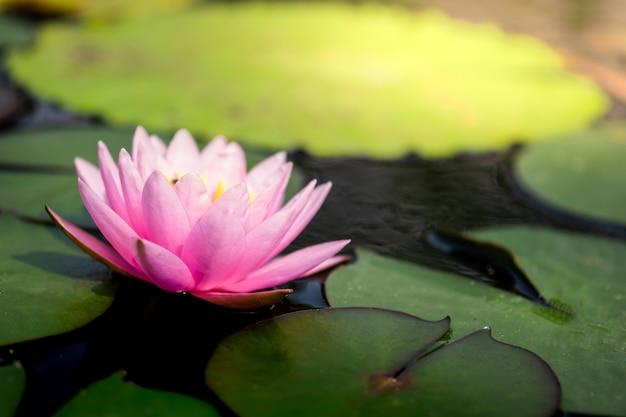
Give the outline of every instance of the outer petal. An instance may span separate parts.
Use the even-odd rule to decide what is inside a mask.
[[[181,258],[189,267],[196,279],[196,291],[208,291],[219,285],[223,281],[229,278],[237,268],[246,246],[246,238],[242,223],[232,208],[225,207],[216,203],[211,206],[190,233],[182,249]]]
[[[84,159],[77,157],[74,160],[77,173],[79,178],[80,178],[102,199],[106,202],[109,203],[104,184],[99,168]]]
[[[155,171],[148,179],[145,184],[142,196],[142,209],[146,228],[147,238],[174,253],[179,254],[182,246],[188,235],[191,229],[184,208],[173,187],[161,172]]]
[[[169,145],[166,155],[166,159],[169,165],[177,172],[185,173],[190,172],[199,172],[200,168],[199,157],[199,150],[195,141],[189,132],[185,129],[181,129],[177,131]]]
[[[282,301],[294,291],[290,289],[278,289],[268,291],[244,293],[212,292],[198,292],[192,291],[191,294],[213,304],[229,308],[251,310],[269,307]]]
[[[246,276],[267,262],[283,249],[278,246],[284,234],[291,226],[296,217],[293,209],[287,209],[279,212],[247,234],[245,253],[242,257],[237,269],[229,279],[223,281],[220,285],[228,285]]]
[[[349,240],[343,240],[324,243],[305,248],[276,259],[248,275],[245,280],[237,282],[227,286],[226,288],[218,287],[216,289],[227,291],[244,292],[273,287],[300,277],[334,255],[349,243]]]
[[[131,238],[137,237],[136,232],[110,207],[89,187],[79,178],[78,183],[79,190],[84,204],[98,228],[108,241],[125,260],[137,267],[133,262],[135,248],[131,246]]]
[[[181,259],[166,249],[149,241],[140,239],[133,239],[132,243],[136,248],[136,252],[135,262],[140,266],[151,281],[158,286],[166,291],[177,292],[186,291],[191,289],[195,286],[195,281],[189,269]]]
[[[292,226],[284,236],[280,244],[283,248],[290,244],[302,231],[310,222],[320,209],[330,191],[332,184],[329,182],[318,186],[311,194],[310,198],[306,200],[303,207],[299,212],[298,217],[294,222]],[[299,206],[300,201],[297,201],[295,205]]]
[[[100,171],[111,208],[125,221],[130,224],[130,220],[128,214],[125,201],[123,195],[117,166],[113,160],[106,145],[101,140],[98,144],[98,156]]]
[[[46,210],[53,221],[70,239],[86,253],[95,259],[103,263],[115,271],[121,274],[132,277],[148,280],[144,273],[130,264],[115,251],[112,246],[100,240],[64,219],[50,208],[46,205]]]
[[[320,263],[320,264],[308,271],[301,276],[305,277],[313,275],[317,273],[333,267],[339,264],[350,261],[353,257],[349,255],[338,255]]]
[[[119,171],[121,186],[129,217],[130,223],[139,236],[144,237],[146,236],[142,205],[142,194],[144,183],[135,165],[132,161],[130,156],[126,150],[122,149],[119,155]]]

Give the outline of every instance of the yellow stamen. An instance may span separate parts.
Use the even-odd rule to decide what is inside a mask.
[[[217,188],[213,197],[213,201],[215,201],[223,194],[226,189],[226,183],[224,180],[220,180],[218,183],[218,184]]]
[[[181,179],[183,175],[182,172],[179,171],[175,173],[175,178],[171,179],[170,180],[171,185],[173,186]]]
[[[258,194],[259,193],[254,192],[250,192],[249,195],[249,197],[250,203],[254,202],[254,201],[256,198]]]

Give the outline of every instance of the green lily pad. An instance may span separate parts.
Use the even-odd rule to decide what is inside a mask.
[[[626,245],[615,241],[523,227],[509,227],[475,233],[478,237],[508,247],[518,258],[518,263],[546,298],[559,299],[554,303],[566,309],[571,306],[575,316],[573,320],[565,314],[539,306],[528,300],[477,282],[363,251],[355,264],[336,270],[325,285],[330,304],[335,307],[362,306],[399,309],[429,320],[450,314],[452,321],[453,339],[481,326],[490,326],[496,339],[526,348],[538,354],[555,370],[563,388],[563,409],[574,412],[613,415],[622,415],[626,409],[623,381],[626,377],[625,347],[626,331],[624,327],[626,284],[623,278],[626,273]]]
[[[551,416],[558,406],[560,396],[558,382],[549,367],[537,356],[525,350],[498,342],[491,338],[488,329],[484,329],[433,352],[437,340],[443,336],[449,327],[449,319],[431,323],[397,311],[360,308],[350,309],[310,310],[285,315],[256,324],[225,339],[217,348],[208,365],[206,377],[209,385],[228,406],[241,416],[288,416],[296,414],[303,416],[351,415],[368,416],[393,415],[418,415],[423,416],[446,415],[482,416],[489,415],[530,416]]]
[[[171,417],[184,415],[186,417],[208,417],[221,415],[209,404],[196,398],[180,394],[144,388],[133,383],[124,381],[122,373],[116,373],[110,377],[92,384],[84,389],[57,412],[53,417],[76,416],[92,417],[109,416],[138,416]]]
[[[220,134],[258,146],[286,149],[302,146],[319,155],[344,155],[365,154],[389,158],[414,150],[430,156],[443,156],[466,150],[489,150],[505,148],[515,141],[533,141],[579,130],[604,113],[608,102],[601,90],[583,77],[566,72],[556,53],[531,37],[508,35],[490,25],[477,25],[454,21],[436,12],[417,14],[383,6],[306,3],[300,4],[253,4],[213,4],[187,12],[104,27],[95,25],[72,26],[52,25],[44,28],[34,50],[11,53],[7,63],[15,78],[41,96],[79,111],[102,114],[110,122],[121,125],[140,123],[151,129],[170,130],[184,126],[207,137]]]
[[[13,417],[25,388],[26,376],[22,367],[17,363],[15,364],[0,366],[0,417]]]
[[[0,345],[18,342],[62,333],[82,326],[101,314],[111,305],[116,286],[110,277],[110,271],[100,263],[90,258],[66,239],[62,232],[51,226],[29,224],[9,214],[1,214],[0,219],[0,254],[0,272],[0,341]]]
[[[561,140],[542,143],[525,149],[518,160],[517,167],[517,174],[521,179],[522,184],[543,200],[560,208],[582,214],[626,224],[626,176],[624,176],[624,158],[626,154],[626,123],[604,125],[585,134]]]
[[[48,170],[52,172],[63,173],[74,176],[74,157],[79,156],[97,165],[97,142],[101,140],[105,142],[111,151],[112,155],[117,156],[117,152],[123,147],[130,150],[134,129],[114,129],[99,127],[74,126],[57,128],[25,130],[4,134],[0,141],[0,166],[8,166],[9,170],[13,166],[20,169]]]
[[[97,127],[65,127],[53,129],[21,131],[4,135],[0,141],[0,211],[12,211],[29,218],[45,221],[50,220],[44,209],[46,204],[73,223],[83,227],[95,227],[83,204],[78,191],[76,175],[74,171],[74,159],[77,155],[97,165],[97,141],[104,140],[115,159],[120,148],[130,149],[134,130],[119,130]],[[270,155],[266,152],[246,149],[246,155],[249,168]],[[294,170],[286,191],[286,199],[296,194],[301,184],[301,178]],[[160,135],[165,140],[169,140],[172,135]]]

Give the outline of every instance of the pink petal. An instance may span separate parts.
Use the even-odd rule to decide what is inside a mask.
[[[112,246],[100,240],[64,219],[50,208],[46,205],[46,210],[53,221],[64,233],[69,238],[86,253],[95,259],[103,263],[113,270],[124,275],[145,280],[147,279],[144,273],[130,264],[115,251]]]
[[[133,140],[133,147],[132,158],[137,167],[141,177],[145,181],[155,170],[160,170],[165,174],[172,177],[174,173],[165,159],[166,147],[164,143],[157,137],[148,135],[143,128],[138,127]]]
[[[279,212],[247,234],[245,253],[242,258],[237,269],[228,280],[224,280],[220,285],[227,285],[246,276],[270,260],[283,249],[278,246],[284,234],[291,226],[296,217],[293,209],[287,209]]]
[[[174,170],[182,173],[191,172],[199,172],[200,168],[199,159],[199,150],[195,141],[189,132],[183,128],[177,131],[169,145],[166,155],[166,159],[168,163]]]
[[[244,292],[273,287],[300,277],[320,264],[330,258],[349,243],[349,240],[343,240],[324,243],[304,248],[280,258],[274,260],[248,275],[245,280],[234,283],[224,288],[219,286],[215,288],[223,291]]]
[[[292,164],[289,163],[282,166],[276,174],[280,176],[273,178],[276,182],[263,189],[259,195],[257,195],[251,205],[250,217],[249,222],[246,226],[249,229],[254,227],[261,222],[278,211],[283,205],[285,189],[288,183],[291,174]],[[247,181],[250,190],[254,190]]]
[[[190,226],[193,227],[205,213],[211,204],[211,198],[208,193],[204,184],[199,176],[195,173],[190,173],[183,176],[175,185],[174,189],[187,215]]]
[[[128,262],[137,267],[132,260],[135,248],[131,246],[131,238],[137,237],[136,232],[110,207],[88,186],[79,177],[78,182],[78,187],[84,204],[99,230],[120,255]]]
[[[286,164],[286,152],[279,152],[265,159],[253,167],[248,173],[246,178],[246,182],[252,191],[259,192],[276,183],[280,177],[279,172]]]
[[[315,188],[308,199],[297,201],[295,205],[300,206],[304,202],[303,206],[298,214],[298,218],[294,222],[288,232],[284,236],[280,244],[283,248],[290,244],[304,229],[310,222],[320,209],[330,191],[332,184],[328,182]]]
[[[145,184],[142,195],[142,208],[146,230],[147,238],[175,254],[179,254],[183,243],[186,239],[191,229],[185,210],[173,187],[170,183],[160,171],[155,171],[148,179]]]
[[[126,204],[122,193],[120,180],[118,170],[118,168],[110,154],[108,149],[104,143],[101,140],[98,144],[98,156],[100,171],[110,206],[123,220],[130,224],[129,216],[126,208]]]
[[[161,288],[167,291],[176,292],[187,291],[194,287],[195,281],[191,273],[188,268],[181,259],[166,249],[147,240],[137,239],[133,239],[133,243],[136,248],[136,252],[135,262],[140,266],[151,281]]]
[[[150,135],[149,137],[149,141],[150,145],[156,154],[160,156],[165,157],[167,153],[167,147],[163,140],[158,136],[156,135]]]
[[[227,188],[244,182],[246,177],[246,171],[247,169],[245,155],[241,147],[235,143],[228,143],[219,153],[213,154],[209,162],[203,160],[203,164],[207,163],[207,165],[203,165],[204,173],[207,177],[207,188],[211,196],[215,191],[220,181],[224,182]]]
[[[144,148],[148,145],[149,141],[149,136],[146,130],[142,126],[138,126],[135,131],[132,143],[132,157],[133,161],[138,162],[138,157],[140,152],[144,152],[145,150]]]
[[[268,205],[268,214],[271,215],[278,211],[283,205],[285,196],[285,191],[290,179],[292,171],[292,163],[287,163],[281,167],[277,173],[277,175],[274,179],[276,180],[277,187],[276,191],[272,200]]]
[[[132,226],[139,236],[146,237],[142,206],[142,192],[144,183],[136,167],[127,151],[122,149],[119,155],[119,171],[121,186],[129,217]]]
[[[189,267],[196,279],[196,290],[203,291],[208,291],[230,277],[237,268],[246,246],[246,237],[241,221],[233,209],[223,205],[213,204],[207,211],[190,233],[182,249],[181,258]]]
[[[201,171],[207,171],[227,145],[226,139],[222,136],[217,136],[211,141],[201,150],[200,155]]]
[[[310,276],[333,267],[339,264],[347,262],[351,260],[353,256],[347,255],[337,255],[320,263],[320,264],[308,271],[303,273],[302,277]]]
[[[82,179],[99,197],[109,203],[105,188],[99,168],[84,159],[77,157],[74,160],[78,177]]]
[[[246,221],[249,214],[250,200],[246,185],[242,183],[229,189],[218,199],[213,204],[216,209],[231,210],[240,220],[243,225]]]
[[[269,307],[282,301],[293,292],[291,289],[279,289],[267,291],[244,293],[214,292],[198,292],[192,291],[191,294],[197,297],[214,304],[228,308],[251,310]]]

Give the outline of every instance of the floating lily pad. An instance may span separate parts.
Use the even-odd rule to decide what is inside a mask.
[[[116,130],[107,128],[75,126],[75,127],[52,128],[44,130],[25,130],[4,134],[0,141],[0,167],[7,166],[15,166],[21,170],[31,169],[41,171],[60,172],[74,176],[74,157],[79,156],[97,165],[97,142],[103,140],[107,145],[115,157],[120,148],[130,149],[134,130],[130,129]]]
[[[103,265],[87,256],[66,239],[62,233],[54,227],[26,223],[8,214],[1,214],[0,219],[0,251],[2,255],[0,259],[0,312],[0,345],[11,343],[62,333],[82,326],[101,314],[111,305],[116,285],[110,278],[110,271]]]
[[[140,123],[151,129],[171,130],[182,126],[208,137],[221,134],[259,146],[288,149],[302,146],[319,155],[367,154],[385,158],[415,151],[432,156],[443,156],[466,150],[492,150],[509,146],[514,141],[533,141],[582,129],[606,110],[608,98],[590,81],[565,71],[557,54],[534,38],[506,34],[490,25],[477,25],[455,21],[435,12],[417,14],[376,5],[306,4],[253,4],[215,4],[181,13],[110,26],[46,26],[33,50],[13,53],[7,63],[15,77],[41,96],[82,112],[102,114],[108,121],[121,125]]]
[[[574,319],[563,313],[538,306],[531,301],[467,279],[362,251],[355,264],[336,270],[325,285],[330,304],[335,307],[364,306],[399,309],[430,320],[449,314],[452,321],[452,338],[457,338],[480,326],[491,326],[495,339],[530,349],[549,363],[558,376],[563,388],[563,409],[574,412],[613,415],[622,415],[625,409],[623,381],[626,377],[626,364],[623,360],[626,334],[623,324],[626,313],[624,301],[626,294],[626,245],[605,239],[521,227],[496,229],[477,233],[478,237],[508,247],[518,258],[519,264],[545,297],[559,300],[554,303],[565,310],[573,309]]]
[[[44,130],[22,131],[4,135],[0,141],[0,210],[14,211],[23,216],[44,221],[50,220],[43,207],[47,204],[71,222],[84,227],[95,227],[81,200],[78,190],[73,158],[79,156],[97,165],[97,142],[102,139],[115,157],[121,148],[130,149],[134,130],[118,130],[96,127],[71,127]],[[254,150],[245,150],[249,168],[270,154]],[[296,194],[301,183],[300,177],[294,172],[286,190],[287,199]],[[171,135],[160,135],[165,140],[169,140]]]
[[[447,415],[481,416],[490,415],[525,416],[551,416],[558,406],[560,394],[558,382],[549,367],[537,356],[525,350],[498,342],[491,338],[488,330],[484,329],[433,352],[433,348],[449,327],[449,319],[431,323],[397,311],[358,308],[352,309],[310,310],[282,316],[259,323],[228,337],[218,346],[207,367],[207,380],[210,387],[240,416],[288,416],[296,414],[303,416],[352,415],[366,416]]]
[[[111,416],[136,416],[177,417],[183,415],[187,417],[208,417],[220,415],[211,405],[198,399],[181,394],[144,388],[133,383],[124,381],[122,373],[117,373],[108,378],[97,382],[85,388],[58,411],[53,417],[76,416],[90,417]]]
[[[608,124],[581,135],[557,141],[551,141],[529,147],[521,154],[517,164],[517,173],[521,180],[522,184],[541,199],[562,209],[607,220],[616,221],[626,225],[626,177],[624,173],[624,161],[626,157],[626,124]]]
[[[8,365],[0,366],[0,417],[13,417],[25,388],[26,376],[22,367],[18,364],[12,364]]]

